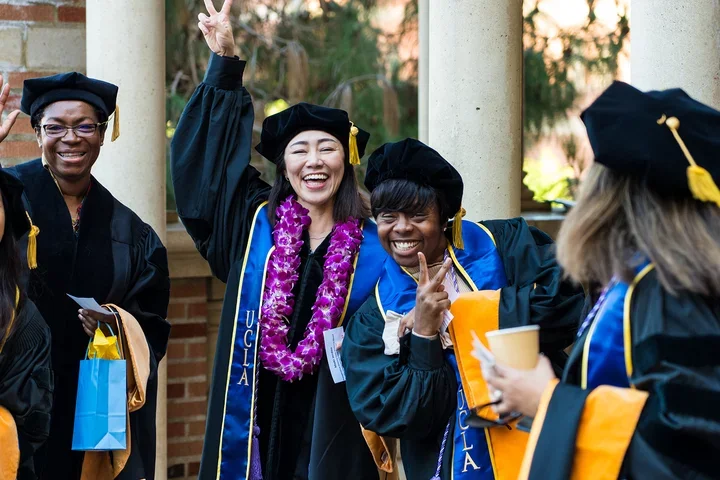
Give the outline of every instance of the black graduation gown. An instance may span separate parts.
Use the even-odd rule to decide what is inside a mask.
[[[200,479],[216,478],[226,376],[223,368],[228,364],[243,256],[256,208],[268,198],[270,187],[261,180],[258,172],[249,165],[254,111],[250,96],[241,83],[245,61],[213,55],[203,83],[198,86],[183,113],[172,142],[171,169],[179,216],[216,277],[227,284],[220,325],[210,397]],[[259,378],[258,422],[260,429],[260,452],[265,480],[313,479],[322,480],[377,478],[377,470],[348,403],[344,385],[332,382],[327,362],[323,361],[318,372],[291,383],[279,381],[276,375],[261,368]],[[293,349],[303,337],[323,274],[324,256],[329,244],[329,237],[311,254],[308,248],[309,240],[306,235],[301,254],[300,277],[294,289],[295,305],[288,337]]]
[[[42,465],[42,457],[36,452],[48,438],[50,427],[53,386],[53,378],[50,359],[50,330],[32,301],[25,299],[14,321],[13,328],[0,355],[0,405],[11,413],[16,423],[20,452],[20,463],[18,471],[18,480],[36,480],[35,462]]]
[[[50,436],[45,445],[46,462],[40,478],[78,479],[81,473],[83,453],[71,451],[79,366],[79,361],[84,358],[89,338],[83,329],[77,315],[78,305],[67,296],[92,297],[100,303],[114,303],[134,315],[143,329],[151,352],[146,404],[139,410],[130,414],[131,432],[131,455],[119,478],[131,480],[155,478],[155,422],[157,394],[157,364],[166,352],[170,326],[166,320],[169,297],[169,278],[166,250],[153,230],[129,209],[114,198],[95,178],[83,205],[79,234],[75,235],[68,210],[62,195],[50,174],[38,159],[10,169],[24,184],[26,205],[34,223],[40,230],[37,240],[37,269],[30,271],[28,293],[52,331],[52,364],[55,377],[55,389]]]
[[[657,273],[654,269],[638,283],[633,295],[630,313],[633,373],[630,379],[635,388],[649,394],[631,435],[628,451],[617,451],[624,463],[619,478],[664,480],[669,479],[709,480],[720,478],[718,455],[720,448],[720,300],[687,293],[669,294],[658,281]],[[568,477],[572,467],[578,432],[582,425],[579,417],[591,392],[580,388],[583,350],[589,327],[583,336],[577,341],[560,384],[556,387],[548,404],[536,448],[526,455],[532,455],[530,479],[554,480]],[[583,432],[593,436],[595,444],[610,436],[605,431]],[[602,407],[596,413],[612,412],[616,405],[600,398]],[[617,422],[629,423],[625,417]]]
[[[342,359],[346,369],[347,389],[352,409],[364,427],[380,435],[399,438],[404,469],[409,479],[429,479],[434,475],[444,430],[457,405],[457,383],[455,371],[443,353],[440,339],[429,340],[408,334],[401,338],[399,355],[385,355],[382,336],[385,320],[374,297],[369,299],[348,322],[342,349]],[[556,368],[563,368],[567,356],[561,351],[573,342],[585,297],[582,289],[562,280],[562,272],[555,259],[553,242],[546,234],[528,225],[521,219],[480,222],[493,234],[509,285],[501,289],[499,308],[499,329],[534,324],[541,325],[540,348],[553,362]],[[441,477],[449,480],[452,448],[446,447]],[[454,425],[447,438],[453,438]]]

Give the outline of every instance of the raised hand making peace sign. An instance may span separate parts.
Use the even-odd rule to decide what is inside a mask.
[[[418,253],[419,264],[420,268],[420,275],[416,292],[415,319],[413,329],[417,334],[427,336],[435,335],[438,331],[442,323],[443,316],[443,312],[450,308],[450,302],[448,294],[445,290],[443,283],[445,276],[449,271],[452,264],[450,259],[446,259],[439,271],[430,280],[426,259],[423,253]]]
[[[16,110],[9,113],[5,121],[0,124],[0,143],[6,138],[15,122],[17,117],[20,113],[20,110]],[[0,120],[1,120],[5,105],[9,96],[10,86],[9,84],[4,84],[2,75],[0,75]]]
[[[229,16],[233,0],[225,0],[219,13],[215,8],[213,4],[213,0],[204,0],[209,16],[201,12],[198,16],[199,21],[198,26],[203,34],[207,44],[212,51],[218,55],[225,56],[233,56],[235,49],[235,43]]]

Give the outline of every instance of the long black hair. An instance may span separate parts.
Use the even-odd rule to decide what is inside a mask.
[[[348,163],[347,154],[344,163],[344,173],[336,193],[333,211],[334,222],[344,222],[350,217],[361,219],[369,217],[370,211],[366,201],[362,197],[359,190],[354,168]],[[289,181],[285,177],[286,166],[285,168],[284,151],[276,160],[276,178],[269,195],[268,204],[268,211],[271,222],[274,226],[276,221],[275,212],[278,206],[290,195],[295,193]]]
[[[4,343],[6,336],[10,334],[8,327],[13,317],[16,307],[16,292],[18,291],[22,269],[17,247],[17,242],[14,236],[13,228],[9,211],[9,202],[6,195],[2,193],[3,208],[5,209],[5,225],[2,239],[0,242],[0,344]]]

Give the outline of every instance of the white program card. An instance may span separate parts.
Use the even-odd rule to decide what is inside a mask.
[[[344,332],[343,327],[339,327],[323,331],[326,354],[330,370],[334,383],[343,383],[346,379],[344,369],[341,362],[340,349],[337,347],[342,343],[344,336]]]
[[[452,304],[459,295],[456,290],[453,282],[451,278],[451,274],[447,274],[443,280],[443,285],[445,288],[445,290],[448,294],[449,299]]]
[[[90,298],[76,297],[72,295],[67,294],[70,298],[74,300],[80,307],[86,310],[93,311],[98,313],[107,314],[112,313],[108,310],[98,304],[94,298]]]
[[[477,336],[475,332],[471,330],[471,334],[473,338],[473,348],[472,355],[481,362],[484,366],[489,368],[495,366],[495,358],[493,354],[487,349]]]

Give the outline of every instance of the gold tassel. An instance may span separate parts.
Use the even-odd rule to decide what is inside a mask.
[[[692,165],[687,168],[688,181],[689,187],[694,197],[699,200],[705,202],[713,202],[720,208],[720,192],[711,175],[706,169],[696,165]]]
[[[37,236],[40,232],[40,229],[34,225],[28,212],[26,210],[26,215],[28,219],[30,226],[30,230],[28,234],[27,259],[29,268],[33,269],[37,268]]]
[[[461,207],[455,215],[453,220],[452,233],[454,247],[460,249],[464,249],[464,242],[462,236],[462,219],[466,214],[465,209]]]
[[[705,202],[713,202],[720,208],[720,190],[707,170],[696,163],[683,141],[679,135],[678,131],[680,124],[679,119],[672,117],[667,118],[664,113],[661,118],[657,120],[657,124],[665,124],[671,131],[684,154],[690,165],[687,169],[688,185],[693,197],[698,200]]]
[[[116,105],[116,108],[114,114],[113,125],[113,129],[112,133],[111,140],[113,143],[120,135],[120,118],[119,120],[120,112],[119,105]]]
[[[349,163],[352,165],[360,165],[360,158],[358,149],[357,144],[357,135],[359,132],[358,128],[357,128],[352,121],[351,124],[349,140],[348,149],[349,147]]]

